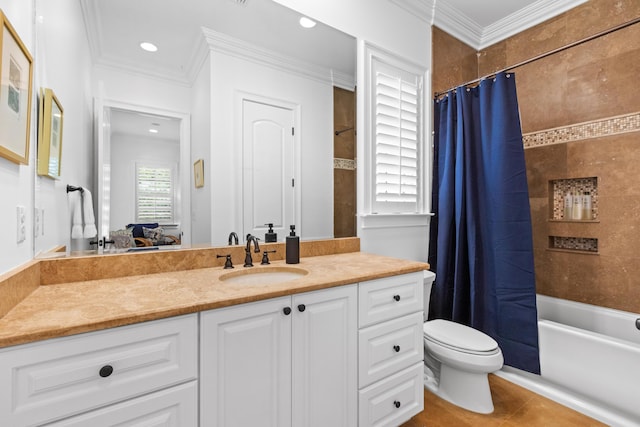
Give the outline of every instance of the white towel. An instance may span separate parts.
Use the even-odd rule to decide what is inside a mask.
[[[86,188],[83,187],[82,197],[83,201],[84,227],[84,238],[92,238],[97,235],[97,229],[95,223],[95,219],[91,192]]]
[[[79,192],[74,191],[69,193],[69,206],[71,213],[72,221],[71,238],[75,239],[79,239],[83,237],[83,224],[80,195]]]

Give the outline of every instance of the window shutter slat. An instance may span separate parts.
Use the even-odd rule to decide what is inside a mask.
[[[175,197],[174,193],[173,172],[171,167],[151,167],[138,165],[136,169],[136,185],[137,191],[136,200],[137,222],[163,222],[167,223],[174,222],[174,203]]]
[[[419,95],[417,85],[402,79],[400,75],[394,76],[378,71],[375,75],[375,110],[374,114],[376,138],[375,145],[375,202],[388,202],[417,204],[418,187],[418,116]]]

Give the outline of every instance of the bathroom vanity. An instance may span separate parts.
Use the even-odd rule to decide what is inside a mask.
[[[134,425],[162,424],[176,426],[342,426],[399,425],[423,409],[422,350],[423,271],[427,264],[355,252],[344,254],[302,258],[297,267],[306,274],[270,283],[227,280],[230,271],[217,267],[40,286],[0,319],[0,419],[12,426],[85,426],[130,422]],[[280,272],[289,268],[281,260],[266,266],[255,266],[250,273]],[[244,270],[236,268],[234,274],[243,276]]]

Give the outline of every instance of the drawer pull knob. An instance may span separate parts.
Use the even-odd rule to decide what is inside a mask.
[[[289,315],[291,312],[292,311],[290,307],[285,307],[283,310],[283,311],[285,315]]]
[[[395,351],[396,352],[400,352],[400,346],[398,345],[394,345],[393,348]]]
[[[306,308],[307,307],[303,304],[299,304],[301,305],[298,305],[298,309],[300,312],[304,312]]]
[[[113,372],[113,367],[110,365],[104,365],[99,371],[99,375],[104,378],[109,377]]]
[[[395,402],[394,400],[394,405],[396,408],[400,408],[401,404],[401,402],[396,400]]]
[[[401,298],[400,295],[394,295],[393,298],[395,301],[400,301]]]

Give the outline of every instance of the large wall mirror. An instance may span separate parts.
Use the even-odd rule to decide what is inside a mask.
[[[171,233],[182,236],[182,243],[197,245],[225,245],[232,230],[242,235],[249,231],[260,236],[267,222],[275,222],[279,240],[283,240],[291,222],[305,239],[334,237],[334,136],[334,88],[355,91],[356,43],[354,38],[319,22],[312,28],[300,27],[300,14],[270,0],[185,0],[178,5],[172,0],[80,0],[90,50],[94,88],[104,86],[103,94],[93,93],[100,114],[95,114],[100,142],[95,149],[96,171],[110,170],[109,187],[105,187],[105,176],[98,174],[95,184],[98,223],[102,224],[101,236],[108,238],[110,233],[143,220],[138,214],[140,202],[138,171],[145,167],[172,170],[174,214],[166,223]],[[257,124],[269,119],[251,116],[248,105],[286,110],[292,124],[292,148],[280,147],[278,138],[269,138],[269,148],[252,149],[254,158],[247,162],[251,143],[245,136],[261,126],[246,126],[251,117]],[[158,93],[120,98],[115,87],[119,81],[134,85],[121,76],[130,76],[130,80],[155,82],[170,88],[164,98],[178,94],[178,105],[157,107]],[[283,166],[276,164],[284,156],[291,164],[282,181],[291,185],[289,204],[264,183],[275,182],[272,174],[283,174]],[[247,213],[248,181],[254,182],[261,191],[253,200],[258,206],[270,205],[267,214],[258,210]],[[193,163],[201,158],[204,165],[204,185],[196,188],[193,181]],[[150,42],[158,48],[154,53],[141,49],[141,42]],[[283,214],[284,209],[293,209],[291,216]],[[148,132],[159,127],[160,136]]]

